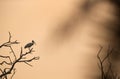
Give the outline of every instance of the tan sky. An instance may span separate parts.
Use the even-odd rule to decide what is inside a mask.
[[[97,67],[96,52],[99,50],[98,45],[99,43],[106,46],[108,42],[107,41],[112,38],[108,36],[109,32],[103,27],[104,25],[98,24],[101,23],[106,23],[110,20],[114,18],[113,17],[111,13],[108,13],[113,11],[113,7],[111,7],[109,3],[103,3],[99,4],[93,8],[91,12],[86,17],[85,15],[82,11],[78,11],[78,3],[81,7],[85,0],[78,1],[76,0],[0,0],[0,43],[4,42],[8,37],[8,31],[10,31],[13,37],[13,39],[16,39],[21,42],[21,45],[25,45],[26,43],[31,42],[32,39],[36,41],[37,45],[35,47],[36,50],[35,55],[37,55],[41,57],[42,58],[38,61],[32,62],[33,66],[32,68],[28,66],[25,64],[20,64],[16,65],[17,71],[13,79],[89,79],[95,76],[98,68]],[[83,18],[78,18],[78,22],[74,25],[74,22],[72,28],[70,31],[70,35],[69,36],[69,31],[64,33],[60,30],[65,27],[59,24],[67,22],[70,23],[74,21],[67,21],[73,17],[81,17]],[[92,19],[93,21],[89,20]],[[79,12],[80,14],[77,13]],[[2,52],[1,50],[0,53]]]

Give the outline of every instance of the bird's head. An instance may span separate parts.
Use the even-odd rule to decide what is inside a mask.
[[[32,43],[36,45],[35,41],[33,40],[32,39]]]

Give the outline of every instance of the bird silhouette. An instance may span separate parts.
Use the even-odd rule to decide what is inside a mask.
[[[35,43],[33,39],[32,42],[27,44],[26,44],[24,48],[26,49],[26,48],[30,49],[30,47],[32,47]]]

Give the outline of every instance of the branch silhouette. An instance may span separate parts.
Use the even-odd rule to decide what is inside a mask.
[[[103,57],[100,56],[101,53],[103,48],[104,47],[100,46],[100,49],[97,54],[98,62],[98,66],[100,70],[101,76],[100,75],[101,78],[99,79],[120,79],[120,78],[117,73],[114,72],[112,66],[112,64],[110,60],[110,57],[113,52],[113,48],[111,49],[109,45],[108,49],[106,53],[108,53]],[[108,63],[107,66],[104,64]]]
[[[13,49],[12,45],[14,44],[18,44],[21,43],[16,41],[18,40],[12,41],[11,40],[12,37],[10,31],[9,33],[9,37],[8,41],[0,45],[0,48],[5,47],[11,48],[10,49],[11,53],[13,53],[13,57],[15,58],[12,62],[11,57],[12,56],[6,56],[0,55],[0,58],[5,59],[8,59],[9,61],[10,62],[6,61],[2,60],[4,61],[0,62],[0,66],[3,66],[3,64],[9,65],[11,67],[7,68],[7,67],[3,69],[1,67],[0,70],[1,73],[0,74],[0,79],[8,79],[8,75],[12,74],[10,75],[12,75],[10,79],[12,79],[16,72],[14,71],[16,70],[15,65],[18,63],[24,63],[30,66],[32,66],[32,65],[28,63],[31,62],[35,60],[39,60],[40,57],[39,56],[35,57],[33,57],[29,59],[26,58],[27,55],[32,53],[33,52],[34,52],[33,48],[29,48],[28,51],[24,52],[23,53],[23,48],[21,47],[20,51],[19,55],[20,53],[19,57],[16,57],[16,54],[14,50]]]

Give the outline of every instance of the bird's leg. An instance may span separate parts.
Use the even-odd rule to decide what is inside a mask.
[[[29,46],[28,50],[30,51],[31,50]]]
[[[28,51],[31,51],[31,48],[29,46]],[[31,53],[32,55],[32,52]]]

